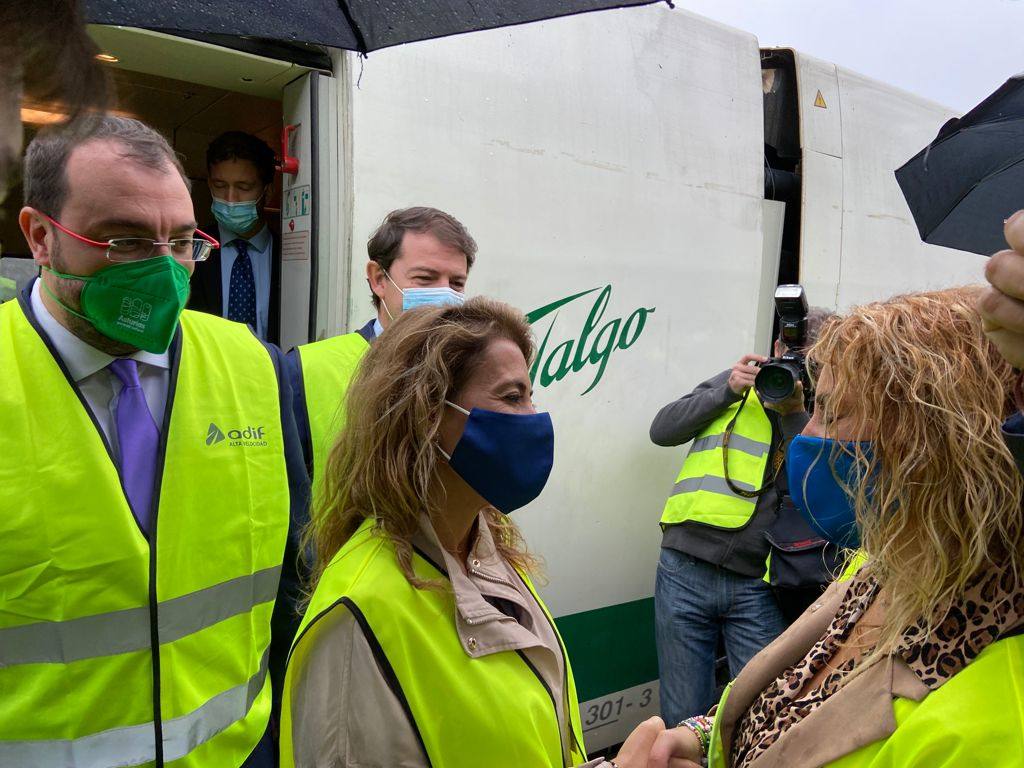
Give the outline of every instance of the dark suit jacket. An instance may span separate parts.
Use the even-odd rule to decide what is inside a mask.
[[[226,309],[223,305],[223,287],[220,249],[214,249],[207,260],[196,264],[191,281],[191,293],[187,308],[221,316],[225,316]],[[271,281],[267,341],[274,344],[280,344],[280,295],[281,273],[281,241],[280,234],[272,223],[268,220],[272,240],[271,263]],[[214,224],[209,227],[200,227],[206,232],[221,240],[219,226]]]

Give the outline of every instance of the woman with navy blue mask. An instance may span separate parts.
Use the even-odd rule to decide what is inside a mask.
[[[309,605],[291,651],[283,699],[282,766],[448,766],[577,766],[587,759],[570,663],[554,623],[530,580],[537,569],[510,514],[539,497],[555,459],[551,416],[535,411],[528,368],[535,349],[524,315],[505,304],[477,297],[460,305],[426,307],[401,314],[372,347],[347,393],[346,427],[331,451],[304,548],[316,553]],[[640,729],[615,760],[619,768],[645,766],[649,748],[664,725],[656,718]]]
[[[907,295],[860,307],[825,326],[807,358],[816,374],[816,409],[803,434],[792,441],[786,460],[792,499],[819,533],[839,545],[861,548],[868,561],[851,579],[836,583],[795,623],[742,670],[711,717],[695,718],[657,737],[650,768],[691,767],[706,757],[713,768],[950,768],[970,765],[1003,768],[1024,765],[1024,634],[1024,521],[1021,476],[1000,426],[1011,409],[1016,375],[985,336],[976,307],[978,289],[954,289]]]

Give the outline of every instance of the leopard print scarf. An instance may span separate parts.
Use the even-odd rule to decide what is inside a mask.
[[[812,690],[800,697],[807,682],[828,666],[831,659],[877,596],[879,586],[866,568],[852,581],[834,619],[822,637],[801,661],[786,670],[758,696],[737,724],[732,749],[733,768],[749,768],[787,730],[819,707],[840,688],[844,677],[856,666],[853,658],[833,670]],[[929,689],[935,690],[970,663],[987,646],[1017,629],[1024,621],[1024,588],[1014,584],[1013,574],[1006,571],[993,571],[981,578],[947,614],[944,620],[931,635],[925,635],[923,625],[915,625],[906,631],[896,652]]]

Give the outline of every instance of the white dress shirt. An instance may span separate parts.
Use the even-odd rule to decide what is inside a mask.
[[[39,325],[48,337],[71,377],[78,386],[90,410],[102,429],[116,457],[119,456],[116,421],[117,400],[123,384],[107,367],[115,358],[95,348],[78,338],[56,320],[41,299],[41,278],[36,280],[31,292],[31,306]],[[140,382],[158,430],[162,431],[163,421],[169,389],[170,363],[169,353],[157,354],[139,351],[129,356],[137,361]]]
[[[249,255],[253,270],[256,296],[257,323],[256,334],[261,339],[266,340],[269,323],[269,312],[271,285],[273,238],[269,228],[265,225],[252,237],[247,239]],[[222,316],[227,318],[231,271],[238,254],[237,248],[231,243],[237,239],[246,239],[220,225],[222,294]]]

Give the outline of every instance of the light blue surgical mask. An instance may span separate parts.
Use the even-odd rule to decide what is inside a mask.
[[[403,294],[403,312],[422,306],[447,305],[462,305],[465,300],[465,295],[449,287],[417,287],[403,289],[394,282],[389,273],[385,269],[384,274],[394,287]],[[385,302],[383,306],[389,317],[393,322],[393,318]]]
[[[417,307],[433,305],[462,305],[465,300],[464,295],[448,287],[425,287],[423,288],[411,288],[403,290],[403,312]]]
[[[262,197],[254,201],[231,202],[215,197],[211,205],[211,211],[219,224],[232,232],[240,234],[251,231],[256,225],[259,220],[258,202]]]

